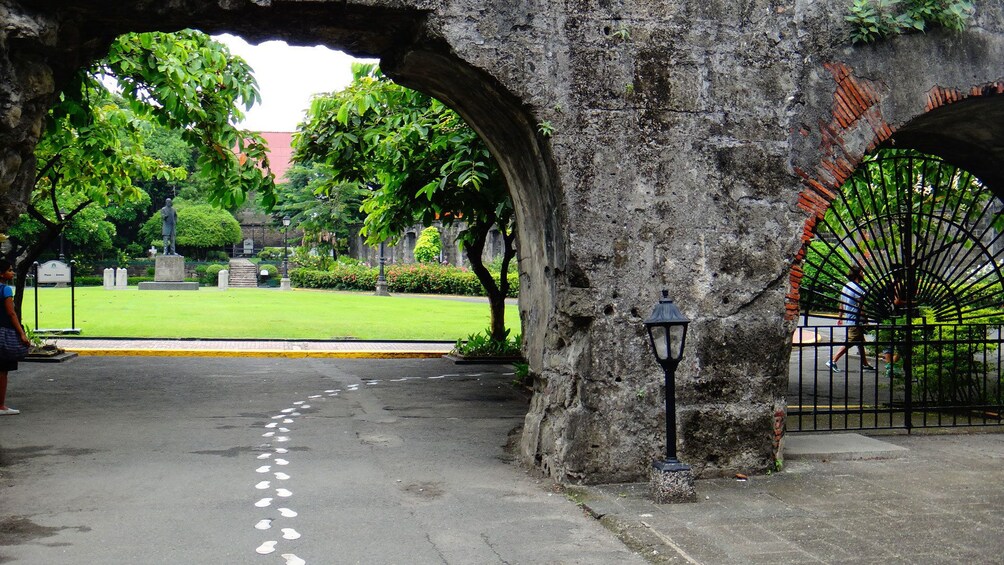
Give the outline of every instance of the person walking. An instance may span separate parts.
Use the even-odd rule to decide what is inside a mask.
[[[12,263],[6,260],[0,260],[0,297],[3,303],[3,314],[0,314],[0,327],[12,328],[18,333],[21,341],[25,346],[29,346],[30,342],[22,326],[15,310],[13,298],[13,289],[8,283],[14,279],[15,275]],[[6,395],[8,383],[8,372],[18,369],[18,361],[14,359],[8,359],[0,358],[0,415],[15,415],[21,412],[6,405]]]
[[[840,297],[840,318],[837,325],[847,325],[847,344],[838,349],[835,355],[825,363],[832,372],[840,372],[838,362],[847,352],[850,347],[857,347],[862,358],[862,370],[872,370],[876,368],[868,363],[864,345],[864,330],[861,318],[861,305],[865,293],[861,285],[863,278],[863,271],[860,266],[854,265],[849,268],[847,283],[842,287]]]

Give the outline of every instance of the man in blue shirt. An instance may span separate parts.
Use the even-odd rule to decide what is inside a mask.
[[[848,344],[839,348],[834,356],[825,365],[835,372],[840,372],[838,362],[847,352],[849,347],[857,346],[862,360],[862,369],[874,370],[874,366],[868,363],[864,345],[865,340],[863,326],[866,320],[861,319],[861,304],[865,293],[860,284],[863,279],[863,269],[859,266],[855,265],[850,267],[848,275],[848,281],[841,290],[840,299],[840,318],[837,325],[847,325],[847,338]]]

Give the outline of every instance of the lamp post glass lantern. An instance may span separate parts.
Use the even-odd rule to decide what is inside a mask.
[[[282,219],[282,223],[284,227],[284,246],[283,269],[283,278],[288,278],[288,228],[291,222],[290,216],[286,215]]]
[[[689,321],[669,297],[667,290],[662,290],[662,297],[645,323],[657,362],[663,368],[665,376],[666,432],[667,439],[666,459],[662,461],[657,460],[653,462],[653,467],[663,471],[684,470],[690,467],[677,460],[676,445],[677,436],[676,425],[675,386],[675,372],[683,356]]]

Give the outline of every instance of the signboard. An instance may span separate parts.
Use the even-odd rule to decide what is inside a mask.
[[[69,265],[63,262],[57,260],[53,260],[40,264],[38,267],[37,275],[39,283],[67,283],[71,282],[71,270]]]
[[[253,239],[248,238],[243,241],[243,255],[252,255],[254,251],[254,244]]]

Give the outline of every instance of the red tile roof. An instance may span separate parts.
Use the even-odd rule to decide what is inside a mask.
[[[277,184],[287,181],[284,176],[291,165],[292,152],[291,145],[291,139],[294,132],[260,132],[269,147],[269,161],[272,172],[275,174],[275,180]]]

